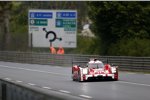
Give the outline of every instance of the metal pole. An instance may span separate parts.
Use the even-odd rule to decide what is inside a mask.
[[[31,43],[30,46],[31,44],[31,52],[33,48],[33,43],[32,45],[33,39],[32,40],[33,36],[33,35],[32,32],[30,38],[31,36],[31,41],[30,39]]]
[[[50,42],[50,47],[52,47],[52,42]]]

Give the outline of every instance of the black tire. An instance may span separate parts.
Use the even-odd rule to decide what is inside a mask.
[[[116,73],[117,77],[117,78],[114,78],[113,81],[118,81],[118,76],[118,72]]]
[[[78,71],[78,81],[81,82],[81,73],[82,72]]]
[[[73,78],[72,79],[73,81],[77,81]]]

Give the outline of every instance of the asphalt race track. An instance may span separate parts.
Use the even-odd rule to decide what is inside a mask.
[[[83,98],[83,99],[96,100],[150,100],[150,74],[142,74],[123,72],[119,72],[119,81],[96,81],[90,82],[92,81],[86,82],[76,82],[72,81],[71,76],[71,67],[66,67],[52,66],[46,65],[26,64],[14,63],[8,62],[4,62],[0,61],[0,78],[3,78],[7,80],[14,80],[23,84],[27,84],[32,86],[34,87],[39,86],[36,88],[40,88],[53,90],[64,93]]]

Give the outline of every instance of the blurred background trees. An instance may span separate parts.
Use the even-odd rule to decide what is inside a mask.
[[[88,2],[89,12],[89,16],[93,23],[92,31],[99,37],[99,41],[101,49],[101,52],[98,52],[102,55],[110,55],[139,56],[150,56],[150,8],[150,2],[123,2],[119,1],[121,2]]]
[[[0,23],[1,21],[0,26],[1,26],[0,29],[0,42],[1,40],[0,45],[1,50],[9,49],[9,45],[11,41],[10,40],[10,29],[9,31],[10,27],[9,29],[10,21],[9,22],[10,18],[10,12],[12,7],[12,3],[10,2],[0,2]]]
[[[36,2],[37,1],[22,1],[18,2],[12,1],[0,1],[0,50],[25,51],[31,50],[28,46],[28,10],[31,9],[51,9],[49,10],[56,9],[70,9],[77,10],[78,14],[78,23],[77,48],[73,49],[65,49],[66,53],[87,54],[113,55],[130,56],[150,56],[150,2],[127,2],[123,1],[123,2],[119,1],[119,2],[114,1],[112,2],[93,1],[88,2],[82,1],[43,1],[45,2],[40,1]],[[80,36],[81,31],[82,33],[83,26],[87,21],[91,20],[90,27],[95,35],[95,37]],[[32,50],[40,51],[49,52],[49,48],[36,48]]]

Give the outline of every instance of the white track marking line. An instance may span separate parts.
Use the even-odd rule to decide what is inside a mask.
[[[7,68],[18,69],[30,71],[38,72],[43,73],[54,74],[54,75],[67,76],[64,74],[57,73],[45,71],[30,69],[24,68],[20,68],[11,66],[7,66],[1,65],[0,66],[1,67]]]
[[[80,95],[78,96],[90,99],[93,97],[85,95],[84,95]]]
[[[23,81],[17,80],[16,81],[16,82],[21,83]]]
[[[5,78],[3,79],[11,81],[13,79],[9,78]]]
[[[52,89],[52,88],[44,86],[44,87],[41,88],[48,89]]]
[[[59,90],[60,92],[69,94],[71,92],[64,90]]]
[[[126,74],[137,74],[135,73],[129,72]]]
[[[32,83],[27,83],[27,84],[32,86],[37,85]]]
[[[150,74],[143,74],[149,76],[150,76]]]
[[[116,81],[120,83],[125,83],[130,84],[143,86],[149,86],[150,88],[150,85],[148,84],[144,84],[131,82],[121,81]]]

